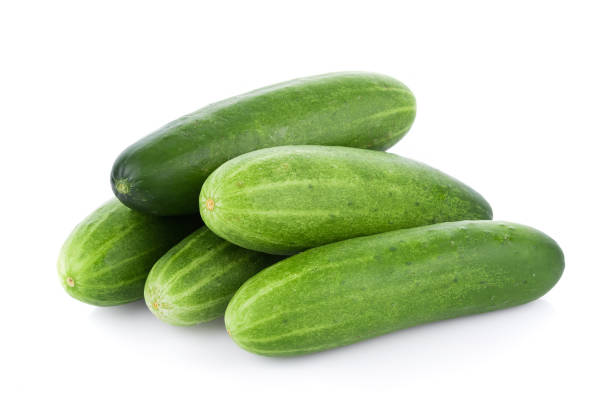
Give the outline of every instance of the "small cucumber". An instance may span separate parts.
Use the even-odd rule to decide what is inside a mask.
[[[143,298],[144,285],[149,271],[155,262],[171,247],[203,223],[197,216],[177,217],[158,217],[134,211],[124,206],[116,198],[103,205],[84,220],[73,230],[61,249],[57,266],[62,286],[73,297],[86,303],[102,306],[110,306],[131,302]]]
[[[346,72],[303,78],[263,88],[210,105],[170,123],[133,144],[120,154],[112,167],[111,184],[115,195],[125,204],[134,209],[157,215],[173,215],[197,213],[198,194],[206,177],[222,163],[241,154],[263,148],[292,144],[338,145],[383,150],[392,146],[409,130],[415,117],[415,100],[410,90],[399,81],[383,75],[357,72]]]
[[[207,226],[221,237],[244,248],[275,254],[291,254],[308,248],[354,237],[442,222],[470,219],[491,219],[492,213],[489,204],[476,192],[464,184],[429,166],[391,154],[371,150],[326,146],[286,146],[260,150],[240,156],[223,164],[204,183],[200,197],[200,212]]]
[[[248,351],[269,356],[296,355],[329,349],[423,323],[511,307],[537,299],[551,289],[559,279],[564,269],[564,255],[555,241],[535,229],[511,223],[486,221],[464,221],[439,224],[351,239],[312,249],[282,261],[264,270],[246,282],[229,302],[225,317],[226,328],[236,343]]]
[[[147,306],[160,320],[176,325],[187,326],[205,322],[222,316],[229,301],[237,289],[250,277],[281,258],[240,248],[218,237],[204,226],[188,236],[170,250],[155,263],[146,281],[144,293]]]

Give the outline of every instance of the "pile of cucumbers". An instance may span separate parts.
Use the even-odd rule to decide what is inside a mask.
[[[225,316],[226,329],[238,346],[261,355],[298,355],[345,345],[417,324],[515,306],[539,298],[554,286],[564,270],[564,255],[553,239],[530,227],[492,220],[492,209],[481,195],[463,183],[427,165],[384,152],[408,132],[415,118],[415,98],[407,87],[395,79],[377,74],[356,72],[330,74],[289,81],[215,103],[176,120],[131,145],[119,155],[112,168],[111,183],[115,196],[75,227],[62,248],[57,265],[61,283],[70,296],[87,303],[102,306],[118,305],[142,299],[158,318],[171,324],[189,326]]]

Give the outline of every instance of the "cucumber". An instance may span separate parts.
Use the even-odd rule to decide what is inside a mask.
[[[174,325],[187,326],[205,322],[222,316],[229,301],[237,289],[249,278],[281,258],[240,248],[218,237],[206,227],[202,227],[188,236],[162,256],[152,268],[146,281],[144,292],[146,304],[154,315],[161,320]]]
[[[112,167],[111,182],[114,193],[125,205],[137,210],[158,215],[173,215],[197,213],[198,195],[203,182],[210,173],[224,162],[241,154],[258,149],[281,145],[300,144],[337,145],[383,150],[392,146],[409,130],[415,117],[415,100],[410,90],[397,80],[386,76],[369,73],[334,73],[290,81],[260,89],[210,105],[170,123],[133,144],[120,154]]]
[[[116,198],[103,205],[84,220],[74,229],[62,247],[57,264],[58,272],[62,286],[73,297],[86,303],[102,306],[118,305],[138,300],[143,298],[143,288],[149,271],[157,259],[175,244],[202,224],[201,219],[196,216],[162,218],[134,211],[124,206]]]
[[[326,146],[286,146],[260,150],[240,156],[223,164],[204,183],[200,197],[200,212],[207,226],[222,238],[245,248],[275,254],[288,254],[332,242],[365,235],[441,222],[469,219],[491,219],[492,213],[489,204],[476,192],[460,182],[426,165],[391,154],[369,150]]]
[[[226,329],[238,345],[251,352],[272,356],[297,355],[333,348],[423,323],[511,307],[537,299],[551,289],[559,279],[564,269],[563,253],[555,241],[535,229],[510,223],[486,221],[464,221],[439,224],[352,239],[312,249],[282,261],[264,270],[245,283],[230,301],[225,316]]]

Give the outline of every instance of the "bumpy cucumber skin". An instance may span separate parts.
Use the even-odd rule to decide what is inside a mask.
[[[230,243],[220,238],[207,228],[203,227],[185,238],[171,249],[155,263],[147,278],[144,291],[146,304],[154,315],[164,322],[180,326],[189,326],[209,321],[222,316],[229,301],[238,288],[249,278],[282,258],[244,249]]]
[[[559,279],[564,269],[564,255],[555,241],[535,229],[511,223],[487,221],[462,221],[401,230],[343,241],[312,249],[282,261],[259,273],[244,284],[230,301],[225,316],[226,328],[236,343],[250,352],[271,356],[300,355],[345,345],[400,329],[424,323],[515,306],[537,299],[551,289]]]
[[[83,302],[100,306],[110,306],[123,304],[141,299],[144,294],[143,289],[149,271],[158,258],[184,237],[203,224],[198,216],[172,217],[158,217],[134,211],[126,207],[115,198],[104,204],[79,224],[72,232],[62,247],[57,264],[58,272],[62,286],[73,297]]]
[[[223,164],[204,183],[200,197],[200,212],[207,226],[224,239],[248,249],[275,254],[290,254],[321,245],[354,237],[442,222],[473,219],[491,219],[492,211],[485,199],[469,187],[449,176],[426,165],[391,154],[369,150],[328,146],[286,146],[260,150],[240,156]]]
[[[409,130],[415,117],[415,98],[407,87],[393,78],[372,73],[346,72],[329,74],[295,80],[263,88],[210,105],[170,123],[130,146],[115,161],[111,175],[111,184],[116,196],[126,205],[136,210],[159,215],[173,215],[197,213],[197,199],[202,184],[208,175],[224,162],[236,156],[258,149],[281,145],[300,144],[338,145],[383,150],[392,146]]]

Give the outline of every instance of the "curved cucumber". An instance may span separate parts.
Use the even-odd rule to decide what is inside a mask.
[[[221,237],[244,248],[275,254],[287,254],[332,242],[365,235],[441,222],[469,219],[491,219],[492,213],[489,204],[475,191],[444,173],[423,164],[394,155],[377,151],[339,147],[309,146],[284,146],[255,151],[238,157],[225,163],[210,176],[203,185],[200,197],[200,212],[207,226]]]
[[[415,98],[407,87],[395,79],[377,74],[357,73],[335,73],[299,79],[263,88],[210,105],[170,123],[130,146],[115,161],[111,175],[111,182],[114,193],[124,204],[136,210],[159,215],[177,215],[197,212],[198,194],[206,177],[222,163],[241,154],[266,147],[294,144],[338,145],[374,149],[387,149],[397,142],[410,128],[415,116]]]
[[[161,320],[171,324],[184,326],[193,325],[211,320],[222,316],[228,303],[235,292],[246,280],[264,268],[279,260],[281,258],[240,248],[218,237],[205,226],[188,236],[170,250],[155,263],[146,281],[144,293],[147,307]]]
[[[564,254],[554,241],[536,229],[509,223],[485,221],[462,221],[396,231],[344,241],[312,249],[282,261],[261,272],[245,283],[231,300],[225,315],[226,328],[236,343],[248,351],[269,356],[305,354],[345,345],[400,329],[428,322],[511,307],[537,299],[551,289],[559,279],[564,269]]]
[[[103,205],[84,220],[73,230],[61,249],[57,266],[61,282],[66,291],[75,298],[86,303],[103,306],[118,305],[143,298],[143,289],[147,274],[157,259],[176,243],[202,224],[198,216],[162,218],[133,211],[114,199]]]

